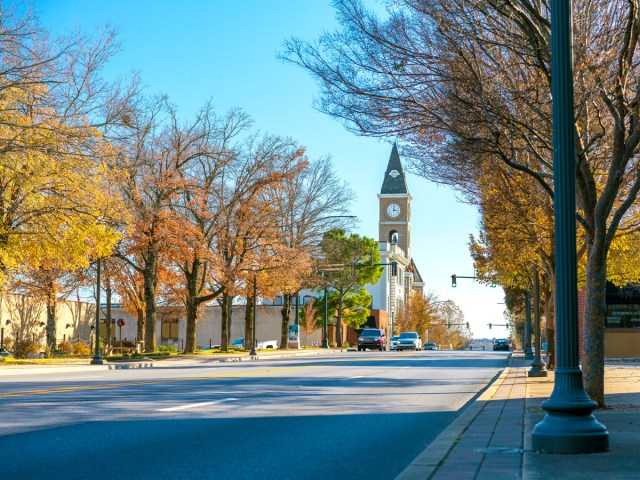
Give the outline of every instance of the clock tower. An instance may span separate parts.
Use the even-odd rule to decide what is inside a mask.
[[[385,175],[379,197],[379,241],[388,242],[393,245],[398,245],[403,252],[406,259],[411,259],[410,224],[411,217],[410,204],[411,200],[397,147],[394,142]]]

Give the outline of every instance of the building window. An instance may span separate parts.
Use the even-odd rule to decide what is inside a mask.
[[[179,325],[178,320],[163,320],[161,326],[161,340],[177,340],[179,337]]]
[[[106,319],[100,319],[100,326],[99,324],[100,332],[100,338],[104,340],[105,336],[107,332],[106,321]],[[111,328],[110,332],[113,339],[115,340],[116,324],[116,320],[112,318],[111,323]]]
[[[640,328],[640,305],[628,304],[611,304],[607,306],[607,312],[605,322],[605,328]]]

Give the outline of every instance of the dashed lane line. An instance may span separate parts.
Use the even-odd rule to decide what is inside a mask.
[[[227,398],[223,399],[214,401],[204,402],[189,404],[182,405],[174,407],[164,408],[155,411],[162,412],[170,412],[183,410],[202,407],[205,406],[223,403],[238,400],[237,398]]]

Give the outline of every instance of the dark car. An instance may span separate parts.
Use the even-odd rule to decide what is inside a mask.
[[[500,350],[505,351],[509,351],[510,349],[510,341],[507,339],[496,339],[493,344],[493,350],[496,351]]]
[[[387,342],[386,335],[384,329],[371,328],[369,329],[364,329],[361,333],[357,340],[358,347],[358,351],[363,351],[368,348],[373,349],[377,349],[381,351],[386,349]]]

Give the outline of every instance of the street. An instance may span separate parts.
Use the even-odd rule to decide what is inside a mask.
[[[479,352],[423,351],[419,352],[346,352],[329,356],[305,357],[225,363],[209,363],[189,361],[160,362],[152,369],[67,372],[0,377],[0,444],[3,477],[15,479],[120,479],[187,479],[204,478],[227,479],[261,478],[276,479],[393,479],[416,457],[505,366],[508,352]]]

